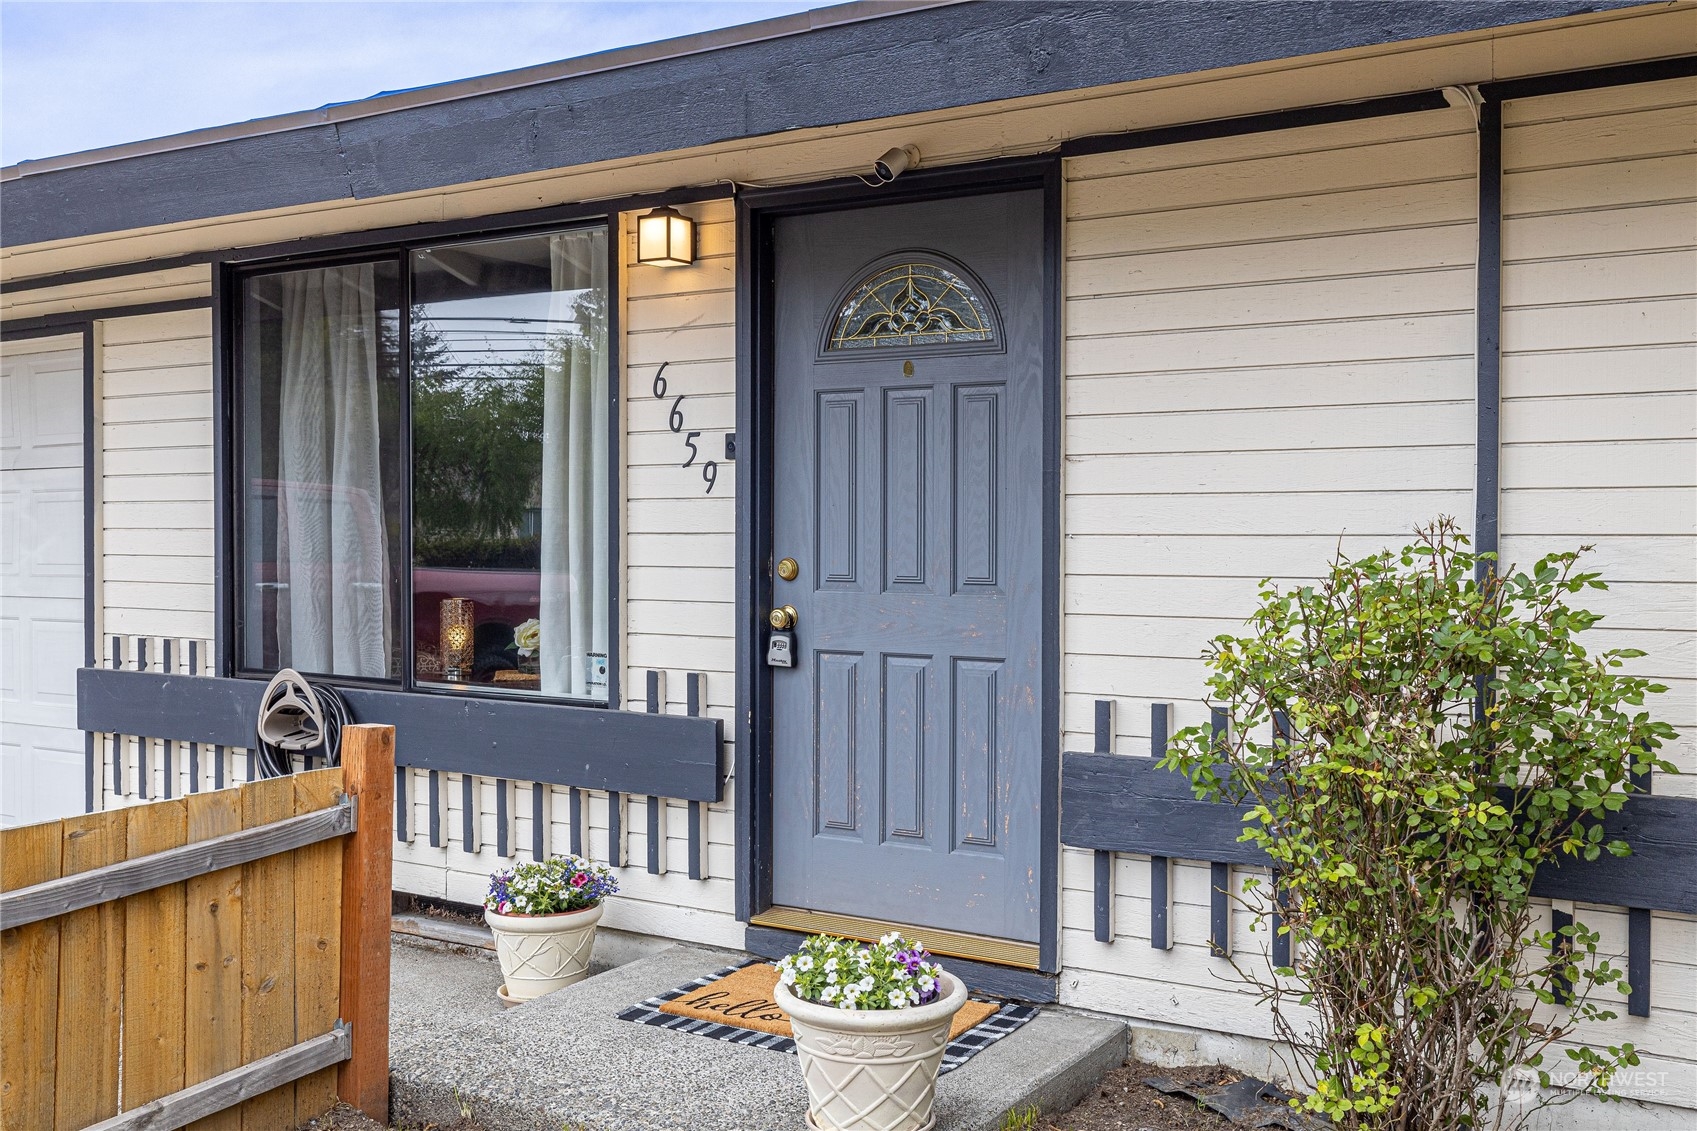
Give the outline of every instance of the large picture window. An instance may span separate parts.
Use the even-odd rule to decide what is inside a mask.
[[[386,680],[430,690],[466,690],[605,703],[608,696],[610,614],[608,252],[605,227],[413,248],[369,262],[252,274],[242,279],[239,373],[243,494],[238,525],[242,568],[239,634],[241,667],[262,673],[287,665],[308,674]]]

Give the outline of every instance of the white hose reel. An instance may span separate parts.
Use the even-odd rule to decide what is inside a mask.
[[[261,743],[284,751],[296,752],[311,749],[323,744],[324,716],[318,697],[305,678],[290,667],[277,672],[263,693],[256,729],[256,733]]]

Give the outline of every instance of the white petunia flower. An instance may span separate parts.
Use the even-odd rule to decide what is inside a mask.
[[[814,962],[813,958],[809,955],[802,954],[797,958],[797,968],[802,971],[806,971],[812,969]]]

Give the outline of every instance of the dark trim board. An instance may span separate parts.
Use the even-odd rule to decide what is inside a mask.
[[[972,3],[925,9],[522,86],[269,133],[257,132],[91,164],[33,172],[26,162],[6,185],[0,238],[7,247],[336,200],[362,200],[765,136],[1453,34],[1638,4],[1641,0],[1432,0],[1416,4],[1387,0],[1319,4],[1296,0],[1220,0],[1207,4],[1057,0],[1042,4]],[[916,81],[935,72],[938,58],[950,59],[950,82]]]
[[[1231,118],[1070,139],[1060,144],[1059,153],[1063,158],[1161,146],[1342,122],[1444,109],[1449,105],[1441,90],[1428,90],[1353,102],[1288,109]]]
[[[111,264],[12,279],[0,285],[0,298],[27,291],[175,269],[209,263],[215,256],[210,252],[196,252],[117,264]]]
[[[563,227],[586,227],[605,219],[613,229],[615,238],[609,247],[609,265],[616,253],[616,221],[622,212],[643,211],[659,205],[683,205],[721,199],[735,195],[729,182],[711,185],[667,190],[446,221],[394,226],[240,247],[209,254],[207,258],[245,268],[284,263],[307,255],[360,254],[420,246],[443,241],[471,241],[550,232]]]
[[[773,281],[772,223],[778,216],[1035,188],[1044,191],[1045,363],[1052,377],[1043,387],[1044,499],[1041,598],[1047,610],[1060,607],[1061,229],[1061,159],[1052,154],[913,171],[891,185],[874,189],[854,178],[738,194],[737,208],[737,434],[740,439],[736,514],[737,594],[735,789],[736,850],[735,911],[743,923],[773,906],[772,681],[762,653],[764,611],[771,602],[775,438],[773,432]],[[1039,763],[1043,850],[1039,914],[1039,965],[1050,974],[1059,970],[1060,839],[1058,835],[1059,781],[1060,640],[1058,620],[1046,616],[1041,649],[1047,687],[1041,713],[1044,746]]]
[[[1040,754],[1040,834],[1042,849],[1042,873],[1039,878],[1039,968],[1055,974],[1061,969],[1060,936],[1061,843],[1059,834],[1061,701],[1065,680],[1060,636],[1062,599],[1061,566],[1062,524],[1062,430],[1064,366],[1064,229],[1062,161],[1057,157],[1046,160],[1040,168],[1044,193],[1044,280],[1048,305],[1044,342],[1044,359],[1049,378],[1042,387],[1043,507],[1041,518],[1041,601],[1045,614],[1042,618],[1041,663],[1045,684],[1040,714],[1043,747]]]
[[[1499,549],[1500,405],[1502,290],[1502,102],[1487,97],[1479,108],[1476,293],[1476,470],[1473,535],[1475,552],[1495,554]]]
[[[96,504],[101,436],[98,421],[103,418],[96,412],[97,373],[95,359],[95,328],[91,320],[81,326],[82,356],[81,392],[82,398],[82,517],[84,666],[93,668],[98,661],[96,631],[98,592],[97,579],[102,575],[97,557]],[[93,733],[84,733],[85,813],[92,813],[99,807],[100,791],[98,758]]]
[[[719,771],[720,723],[716,718],[649,714],[556,704],[339,686],[356,720],[394,725],[407,767],[711,802],[720,800],[723,780]],[[78,672],[78,726],[87,731],[249,747],[265,683],[256,680],[173,675],[151,672],[84,668]]]
[[[78,269],[8,281],[0,290],[3,295],[40,289],[208,264],[216,270],[220,263],[247,266],[273,260],[346,252],[355,253],[439,241],[522,234],[521,229],[541,231],[606,218],[614,224],[619,213],[646,210],[659,205],[684,205],[733,197],[735,188],[729,182],[651,192],[462,219],[367,229],[254,245],[230,247],[136,262]],[[210,300],[186,300],[207,305]]]
[[[770,758],[772,703],[770,678],[757,667],[760,611],[770,606],[772,591],[772,481],[766,453],[773,449],[771,380],[757,379],[771,368],[770,334],[757,334],[754,327],[771,325],[772,256],[769,239],[757,234],[764,221],[744,196],[736,199],[736,429],[742,451],[735,502],[735,550],[738,575],[745,580],[735,590],[736,658],[734,783],[736,826],[734,903],[736,919],[745,922],[771,906],[773,840],[771,814],[772,780]]]
[[[212,335],[213,484],[214,586],[214,633],[211,675],[222,677],[232,674],[234,661],[234,609],[238,603],[232,600],[235,567],[234,516],[238,494],[234,487],[230,455],[235,425],[229,385],[233,371],[232,336],[228,329],[230,296],[234,294],[232,272],[222,264],[213,263],[211,283],[213,304]]]
[[[95,321],[199,309],[211,309],[212,297],[203,297],[124,305],[86,310],[68,311],[32,318],[14,319],[0,323],[0,330],[6,337],[21,336],[49,336],[54,332],[73,333]]]
[[[1503,101],[1672,79],[1697,75],[1697,55],[1688,54],[1665,59],[1572,71],[1480,84],[1481,95],[1488,101]]]
[[[606,549],[608,629],[605,645],[607,669],[606,708],[617,711],[621,705],[623,657],[621,647],[623,638],[621,594],[623,530],[625,511],[623,490],[622,441],[625,426],[621,398],[623,382],[623,295],[621,285],[625,250],[620,241],[620,214],[612,212],[605,217],[608,301],[606,305],[607,399],[607,434],[605,495],[607,507],[606,525],[607,545]],[[409,418],[407,436],[413,434]]]
[[[1044,1004],[1058,1001],[1058,975],[945,956],[934,956],[934,960],[946,970],[960,978],[972,991],[986,995]],[[794,952],[807,936],[801,933],[749,925],[745,931],[744,950],[766,959],[778,959]]]
[[[74,324],[25,327],[0,323],[0,341],[17,341],[56,337],[77,337],[87,329],[87,322],[79,322]]]

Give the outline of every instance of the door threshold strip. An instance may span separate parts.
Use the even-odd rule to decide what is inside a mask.
[[[870,942],[893,930],[921,942],[932,954],[1034,970],[1038,968],[1039,948],[1037,944],[998,939],[937,928],[921,927],[850,915],[789,907],[775,906],[750,918],[750,924],[759,927],[812,934],[827,934]]]

